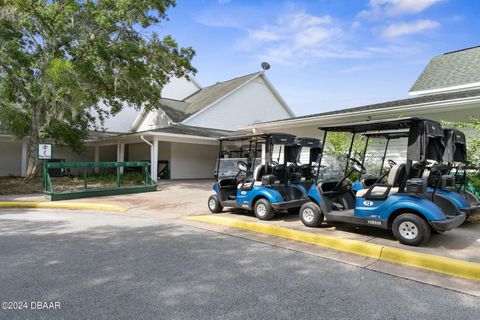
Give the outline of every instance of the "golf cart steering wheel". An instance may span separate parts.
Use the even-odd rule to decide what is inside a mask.
[[[237,164],[237,166],[239,170],[234,179],[237,184],[237,182],[239,177],[242,172],[248,172],[248,167],[247,163],[246,163],[242,161],[238,161]]]
[[[365,174],[366,173],[366,169],[365,168],[361,162],[354,158],[349,158],[349,162],[352,168],[357,172],[361,174]]]
[[[247,163],[246,163],[243,161],[238,161],[237,164],[237,166],[239,170],[239,172],[246,172],[248,171],[248,167]]]
[[[391,167],[389,168],[393,168],[397,163],[394,161],[390,159],[388,159],[388,161],[387,161],[389,166]]]

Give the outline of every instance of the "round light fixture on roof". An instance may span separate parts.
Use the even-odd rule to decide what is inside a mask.
[[[265,70],[265,71],[270,69],[270,64],[266,62],[262,62],[261,65],[262,69]]]

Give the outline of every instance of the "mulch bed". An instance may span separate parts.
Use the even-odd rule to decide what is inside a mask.
[[[30,194],[43,193],[43,181],[41,177],[37,177],[33,180],[27,181],[20,177],[0,177],[0,195]],[[66,177],[64,178],[51,178],[55,191],[63,191],[83,189],[83,178],[71,177]],[[104,188],[111,188],[115,186],[115,182],[109,181],[94,181],[88,182],[87,187],[91,189]],[[129,185],[138,184],[138,182],[126,180],[128,181],[122,181],[122,186]]]

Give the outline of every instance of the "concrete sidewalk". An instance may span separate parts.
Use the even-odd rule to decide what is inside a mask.
[[[0,201],[16,201],[27,202],[50,203],[71,203],[94,204],[112,205],[124,207],[131,214],[135,211],[135,215],[149,217],[174,218],[189,215],[204,214],[208,211],[206,203],[208,198],[212,191],[213,180],[161,180],[158,184],[158,191],[152,192],[111,196],[79,199],[58,201],[52,202],[46,200],[43,194],[17,195],[0,195]]]

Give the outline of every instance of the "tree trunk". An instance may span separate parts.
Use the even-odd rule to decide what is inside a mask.
[[[29,138],[28,143],[28,155],[27,168],[25,180],[30,180],[35,177],[38,171],[38,170],[37,147],[39,142],[38,135],[33,135]]]
[[[39,106],[33,106],[32,109],[31,127],[31,131],[30,136],[28,140],[28,155],[27,168],[25,180],[30,180],[35,177],[38,171],[38,162],[37,153],[38,143],[40,142],[39,135]]]

